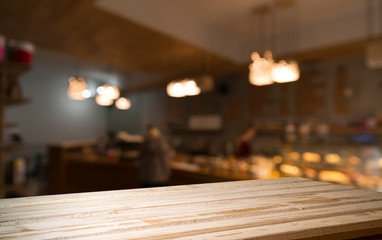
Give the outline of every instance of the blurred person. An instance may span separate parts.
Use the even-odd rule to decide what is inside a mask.
[[[248,126],[239,137],[236,142],[236,151],[235,149],[236,157],[239,158],[245,158],[250,157],[252,153],[251,150],[251,146],[250,141],[255,137],[256,133],[256,128],[253,126]]]
[[[147,130],[144,136],[144,140],[142,145],[141,152],[139,160],[139,169],[140,179],[143,187],[153,187],[166,186],[169,181],[171,173],[171,167],[170,165],[174,154],[172,150],[166,140],[158,129],[150,125]]]

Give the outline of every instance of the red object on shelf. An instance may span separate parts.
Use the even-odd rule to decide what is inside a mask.
[[[0,35],[0,61],[3,61],[5,57],[5,53],[6,39],[3,35]]]
[[[33,44],[29,42],[20,42],[17,47],[15,54],[15,60],[21,63],[28,64],[26,65],[31,65],[31,64],[33,60],[34,49],[35,49]]]

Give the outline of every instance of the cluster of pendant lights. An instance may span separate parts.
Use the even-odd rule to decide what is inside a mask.
[[[197,85],[195,81],[196,80],[185,78],[187,79],[173,81],[167,84],[167,93],[170,97],[174,97],[178,98],[188,96],[194,96],[200,94],[201,90]]]
[[[114,103],[117,108],[122,110],[126,110],[131,107],[131,103],[128,98],[120,97],[120,92],[118,87],[106,84],[100,86],[96,89],[97,93],[95,99],[96,103],[101,106],[110,106]],[[86,81],[83,77],[73,77],[73,76],[69,78],[68,95],[70,99],[77,100],[84,100],[89,98],[92,96],[91,92],[88,88]]]
[[[285,54],[291,52],[296,49],[296,45],[298,41],[298,34],[296,31],[298,22],[297,15],[297,6],[295,0],[276,0],[269,4],[265,4],[254,9],[252,17],[255,22],[260,24],[253,24],[256,35],[255,48],[260,49],[274,49],[276,52]],[[259,52],[253,52],[251,55],[252,62],[249,66],[249,81],[251,84],[259,86],[268,85],[275,83],[284,83],[297,81],[300,77],[300,72],[298,64],[296,61],[290,61],[282,60],[276,63],[273,58],[271,50],[266,50],[263,57],[260,56]]]
[[[253,52],[251,55],[252,62],[249,67],[249,82],[254,85],[260,86],[269,85],[275,83],[284,83],[297,81],[300,77],[300,73],[299,68],[297,62],[293,61],[288,62],[284,60],[280,60],[277,64],[273,59],[271,51],[267,50],[264,54],[263,59],[257,52]]]

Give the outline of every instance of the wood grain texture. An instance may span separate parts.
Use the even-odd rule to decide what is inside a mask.
[[[284,178],[280,179],[240,181],[232,182],[155,188],[46,196],[0,200],[0,239],[38,239],[57,238],[80,239],[166,239],[170,238],[185,239],[283,239],[316,238],[320,236],[337,239],[382,234],[382,197],[380,193],[299,178]]]

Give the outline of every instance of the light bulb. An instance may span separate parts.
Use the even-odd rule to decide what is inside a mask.
[[[266,51],[264,55],[264,58],[261,58],[259,54],[256,52],[252,53],[251,57],[253,61],[254,62],[249,65],[250,72],[249,73],[249,82],[254,85],[261,86],[273,84],[273,80],[271,74],[272,67],[274,63],[274,61],[272,57],[272,53],[270,51]]]
[[[129,99],[122,97],[118,99],[117,99],[115,103],[115,105],[118,109],[125,110],[129,109],[131,106],[131,101]]]
[[[113,99],[108,98],[106,95],[102,95],[98,94],[95,99],[96,103],[101,106],[109,106],[113,104]]]
[[[96,90],[98,94],[103,95],[105,94],[105,90],[107,85],[101,85],[103,86],[99,86]]]
[[[88,89],[86,89],[82,91],[82,96],[85,98],[90,98],[91,96],[91,91]]]
[[[174,81],[173,81],[169,83],[168,82],[167,89],[167,94],[172,97],[184,97],[185,95],[183,90],[183,86],[182,83]]]
[[[197,85],[195,81],[193,80],[187,79],[183,81],[183,91],[185,95],[190,96],[194,96],[200,94],[201,90]]]
[[[297,62],[293,61],[292,61],[288,63],[283,60],[279,62],[274,64],[272,68],[272,78],[273,78],[275,82],[282,83],[297,81],[300,77],[300,73]]]
[[[82,94],[83,91],[87,89],[87,84],[84,78],[82,77],[76,77],[72,76],[68,78],[69,85],[67,91],[68,97],[74,100],[83,100],[85,99],[83,95]]]

